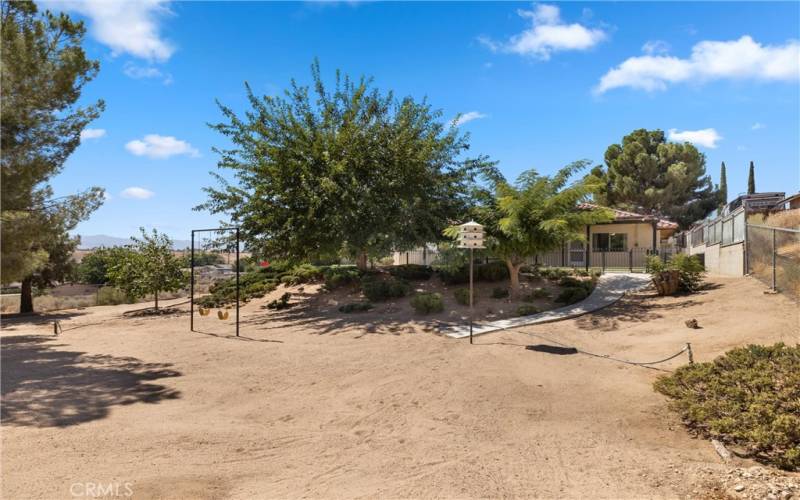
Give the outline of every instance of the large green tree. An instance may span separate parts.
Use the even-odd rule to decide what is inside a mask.
[[[31,288],[34,283],[44,284],[65,278],[71,270],[67,257],[78,242],[66,234],[102,203],[103,190],[95,187],[78,194],[55,199],[48,181],[61,171],[64,163],[80,142],[80,133],[103,109],[103,101],[82,107],[77,105],[83,86],[97,75],[99,62],[87,59],[81,45],[85,32],[84,23],[72,21],[66,14],[39,13],[34,3],[29,1],[2,1],[2,89],[0,145],[2,156],[0,160],[0,219],[2,223],[2,282],[22,281],[21,312],[32,312]]]
[[[720,181],[718,191],[719,191],[720,205],[720,213],[726,204],[728,199],[727,186],[727,181],[726,166],[723,160],[721,164],[720,175]]]
[[[172,241],[168,236],[158,233],[155,229],[149,234],[141,227],[141,238],[131,238],[134,242],[107,271],[108,280],[117,287],[126,292],[129,297],[138,298],[153,294],[155,302],[154,307],[158,311],[159,303],[159,293],[167,291],[176,291],[185,287],[189,279],[182,269],[182,260],[174,255]]]
[[[756,190],[755,182],[754,163],[753,161],[750,161],[749,168],[748,179],[748,183],[747,194],[755,194]]]
[[[220,186],[206,189],[210,199],[198,208],[225,214],[240,225],[249,249],[263,255],[294,260],[344,255],[355,258],[360,267],[366,267],[368,257],[384,255],[393,249],[404,249],[440,239],[442,229],[465,211],[467,186],[472,182],[475,171],[485,163],[482,159],[466,159],[461,157],[468,148],[468,136],[460,134],[454,124],[446,125],[426,101],[419,102],[409,97],[397,99],[392,92],[380,92],[367,77],[354,80],[337,72],[332,88],[325,86],[317,61],[312,66],[312,87],[298,85],[294,80],[282,96],[257,97],[247,85],[246,90],[250,109],[241,115],[221,105],[226,122],[212,126],[229,139],[233,147],[220,150],[219,168],[234,171],[232,182],[215,173]]]
[[[621,144],[614,144],[608,147],[605,154],[606,168],[596,167],[592,173],[604,180],[603,188],[597,197],[598,202],[605,205],[660,215],[675,221],[682,227],[688,227],[697,220],[705,217],[719,206],[719,196],[706,172],[704,155],[692,144],[667,142],[663,131],[639,129],[624,137]]]
[[[530,257],[557,249],[566,242],[585,240],[585,225],[611,221],[614,215],[608,210],[602,209],[589,210],[579,209],[578,204],[587,200],[602,188],[602,180],[590,175],[576,180],[575,176],[590,164],[586,159],[566,166],[551,176],[542,175],[534,170],[524,171],[512,185],[497,173],[488,181],[492,189],[476,196],[478,202],[472,213],[474,219],[485,226],[488,253],[504,261],[509,271],[512,296],[518,295],[520,270]],[[448,235],[455,236],[454,228],[449,228]]]

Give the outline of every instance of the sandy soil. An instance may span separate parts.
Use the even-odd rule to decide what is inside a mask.
[[[86,484],[116,485],[121,497],[129,486],[135,498],[434,497],[644,498],[711,497],[748,494],[726,489],[731,467],[750,467],[746,460],[723,464],[708,442],[690,437],[650,384],[662,372],[581,354],[561,355],[524,349],[547,338],[597,353],[641,362],[662,358],[692,343],[696,360],[709,360],[734,346],[750,343],[800,342],[797,305],[780,295],[766,295],[756,280],[717,278],[708,291],[687,297],[659,298],[646,293],[624,299],[610,308],[572,320],[480,336],[476,345],[439,336],[426,321],[373,323],[357,315],[325,315],[312,303],[278,313],[261,308],[271,296],[243,307],[242,338],[232,338],[233,323],[204,318],[190,334],[187,314],[148,318],[123,318],[120,311],[142,306],[108,306],[60,314],[65,333],[54,338],[48,317],[4,323],[2,335],[2,493],[4,498],[67,498],[86,491]],[[659,366],[667,371],[688,361],[683,356]],[[683,322],[696,317],[702,329],[689,330]],[[310,286],[295,298],[318,297]]]

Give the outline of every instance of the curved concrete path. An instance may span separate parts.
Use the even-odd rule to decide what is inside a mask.
[[[516,327],[556,321],[572,318],[609,306],[618,300],[626,293],[643,288],[651,282],[648,274],[622,273],[610,273],[602,275],[599,279],[596,286],[591,295],[584,300],[575,304],[533,315],[502,320],[473,326],[473,336]],[[442,333],[452,338],[462,338],[469,337],[469,324],[441,328]]]

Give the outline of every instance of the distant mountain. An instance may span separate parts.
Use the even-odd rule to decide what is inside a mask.
[[[77,247],[80,249],[91,249],[101,247],[109,247],[129,245],[133,242],[128,238],[115,237],[106,235],[80,235],[81,241],[80,245]],[[173,248],[181,250],[190,247],[190,240],[173,240]]]

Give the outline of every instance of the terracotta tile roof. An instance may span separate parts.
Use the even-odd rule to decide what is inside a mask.
[[[669,220],[649,215],[640,214],[609,207],[602,207],[602,206],[590,203],[579,203],[578,208],[582,210],[592,210],[601,208],[605,208],[612,211],[614,214],[614,222],[648,222],[657,221],[657,229],[678,229],[678,224]]]

